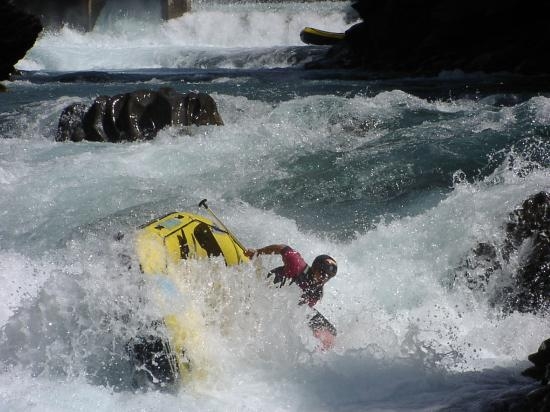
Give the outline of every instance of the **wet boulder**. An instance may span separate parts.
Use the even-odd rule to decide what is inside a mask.
[[[509,222],[506,227],[507,236],[506,239],[506,253],[509,254],[511,250],[516,249],[527,239],[534,238],[536,243],[543,242],[550,232],[550,194],[546,192],[542,191],[525,200],[521,206],[517,208],[511,213]]]
[[[83,129],[83,118],[88,108],[86,105],[79,103],[73,103],[65,108],[62,112],[59,120],[56,140],[61,141],[69,140],[76,141],[84,140],[86,136]]]
[[[511,213],[509,222],[506,227],[506,237],[503,252],[503,258],[508,261],[513,254],[517,253],[519,261],[519,268],[515,278],[516,288],[507,294],[507,303],[511,309],[516,309],[520,311],[534,311],[550,307],[550,195],[546,192],[540,192],[524,201],[522,205]]]
[[[505,312],[539,312],[550,308],[550,194],[543,191],[532,196],[527,199],[509,215],[509,220],[505,225],[505,236],[501,243],[495,244],[487,242],[478,244],[457,270],[459,280],[464,280],[471,289],[485,291],[489,283],[499,276],[498,281],[493,282],[492,295],[489,300],[496,306],[501,306]],[[503,272],[508,272],[506,277]]]
[[[497,398],[489,399],[483,402],[477,410],[485,412],[545,412],[549,410],[550,404],[550,386],[546,385],[541,387],[535,387],[528,385],[519,389],[511,389],[499,395]]]
[[[539,381],[544,385],[548,384],[550,380],[550,338],[541,343],[536,353],[529,354],[528,359],[533,365],[522,372],[524,376],[530,377]]]
[[[117,142],[136,141],[153,139],[160,130],[167,126],[186,126],[223,125],[222,119],[217,109],[217,105],[211,96],[205,93],[193,92],[182,94],[170,88],[162,88],[157,91],[147,90],[142,90],[111,96],[98,96],[89,107],[78,103],[69,106],[64,109],[59,120],[56,141],[80,141]]]
[[[462,263],[456,271],[462,275],[467,285],[470,289],[477,290],[486,291],[490,279],[493,273],[501,269],[498,252],[495,246],[490,243],[481,242],[471,251],[470,255],[465,258]]]
[[[537,411],[550,411],[550,339],[543,341],[536,352],[528,355],[528,359],[533,365],[523,371],[522,375],[536,380],[540,382],[541,386],[531,389],[526,393],[509,399],[505,402],[501,402],[497,410],[508,411],[506,410]]]

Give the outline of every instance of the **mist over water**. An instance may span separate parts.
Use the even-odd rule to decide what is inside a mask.
[[[219,68],[289,67],[304,57],[297,56],[297,46],[302,46],[299,35],[303,28],[313,23],[332,31],[344,31],[349,25],[345,20],[345,12],[350,7],[344,2],[298,3],[200,3],[195,5],[192,12],[179,18],[164,22],[160,20],[160,12],[143,7],[126,7],[114,1],[106,5],[93,31],[89,33],[83,33],[67,26],[58,31],[46,31],[18,67],[27,70],[71,71],[76,70],[166,68]]]
[[[548,335],[547,320],[540,314],[504,314],[491,301],[499,282],[505,285],[518,262],[509,263],[485,292],[470,290],[457,269],[479,242],[500,242],[509,213],[527,197],[548,187],[548,129],[550,125],[550,98],[525,90],[493,93],[484,86],[489,83],[518,81],[504,76],[445,74],[436,79],[358,80],[302,72],[300,63],[323,50],[300,45],[299,32],[306,25],[339,32],[346,29],[346,3],[247,3],[199,2],[190,15],[162,24],[153,10],[140,15],[107,9],[91,34],[67,28],[46,32],[18,67],[26,71],[0,99],[0,278],[4,286],[0,292],[0,410],[20,411],[111,410],[223,411],[228,410],[329,411],[478,409],[499,394],[533,384],[520,375],[527,357]],[[237,268],[227,268],[219,261],[187,262],[170,270],[179,292],[166,306],[192,310],[198,341],[190,350],[195,363],[194,380],[176,391],[135,390],[126,345],[144,326],[163,315],[167,307],[156,303],[152,285],[142,278],[133,246],[137,227],[174,209],[200,213],[197,204],[203,197],[247,247],[284,242],[299,250],[308,262],[321,253],[330,253],[339,263],[339,275],[327,284],[323,300],[316,307],[339,329],[335,349],[329,352],[320,352],[306,324],[307,310],[296,305],[298,290],[273,287],[263,275],[280,261],[268,256]],[[91,103],[96,96],[156,87],[205,91],[214,97],[226,125],[163,129],[153,141],[121,144],[54,142],[57,124],[62,109],[73,102]],[[448,93],[471,87],[480,93]]]

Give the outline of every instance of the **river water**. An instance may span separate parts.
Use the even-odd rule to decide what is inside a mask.
[[[202,1],[185,17],[160,23],[158,10],[139,12],[107,7],[93,32],[83,34],[68,27],[45,32],[17,67],[24,72],[0,97],[0,317],[0,411],[260,411],[389,411],[478,410],[509,391],[534,385],[519,374],[528,364],[525,359],[550,333],[545,317],[531,314],[502,314],[493,298],[519,263],[508,263],[487,291],[470,291],[457,269],[479,242],[500,242],[509,213],[529,195],[549,188],[550,95],[542,79],[450,72],[431,78],[370,79],[357,72],[303,70],[302,65],[326,50],[301,44],[298,33],[305,25],[338,32],[348,28],[347,3],[216,3]],[[206,318],[199,355],[203,374],[191,383],[171,391],[132,389],[125,345],[144,320],[158,315],[135,261],[133,238],[138,225],[176,209],[201,213],[196,205],[203,197],[246,246],[259,247],[276,242],[292,245],[309,261],[322,252],[333,255],[339,263],[339,275],[328,283],[318,307],[339,331],[334,350],[320,352],[305,323],[293,288],[275,289],[256,274],[280,262],[271,256],[237,268],[224,269],[219,262],[192,262],[191,271],[203,274],[184,299]],[[226,124],[221,127],[166,128],[152,141],[126,144],[56,143],[54,138],[61,109],[74,102],[90,103],[97,96],[162,87],[211,93]],[[224,296],[217,296],[208,286],[221,281]]]

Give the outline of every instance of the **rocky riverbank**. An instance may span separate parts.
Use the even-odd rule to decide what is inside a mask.
[[[0,36],[2,47],[0,53],[0,81],[9,79],[10,74],[14,72],[14,66],[27,52],[34,44],[42,28],[40,20],[36,17],[18,9],[10,2],[2,2],[0,5]]]
[[[543,2],[511,0],[506,2],[491,1],[455,0],[442,2],[437,0],[356,0],[353,5],[363,21],[348,29],[344,41],[332,47],[324,58],[308,64],[307,68],[359,68],[387,75],[435,75],[443,71],[460,70],[467,72],[505,72],[531,75],[548,74],[550,70],[550,60],[546,48],[550,38],[550,33],[547,29],[547,17],[550,13],[550,3]]]

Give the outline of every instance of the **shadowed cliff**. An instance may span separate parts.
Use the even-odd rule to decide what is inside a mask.
[[[0,76],[0,81],[8,79],[10,75],[14,70],[14,66],[27,52],[34,44],[42,28],[40,20],[36,17],[18,9],[10,2],[0,2]]]
[[[433,75],[445,70],[461,69],[466,72],[482,71],[487,73],[504,72],[523,74],[545,74],[550,72],[550,61],[546,48],[550,38],[550,33],[547,29],[547,21],[550,10],[550,3],[546,2],[512,0],[505,2],[490,0],[480,2],[472,0],[451,0],[443,2],[438,0],[357,0],[353,4],[363,21],[347,30],[344,41],[332,47],[325,58],[310,64],[308,68],[359,68],[396,75],[408,74]]]

